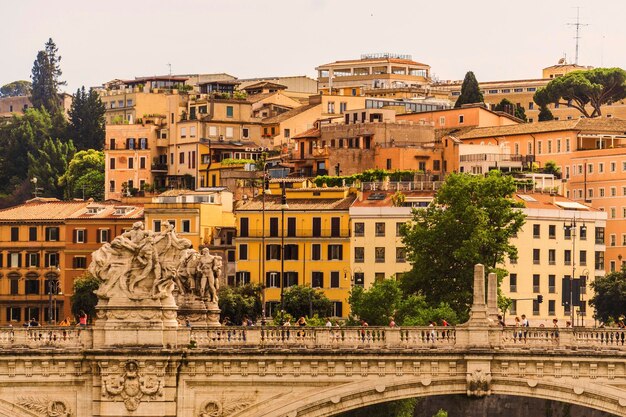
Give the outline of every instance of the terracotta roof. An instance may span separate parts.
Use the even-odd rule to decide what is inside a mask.
[[[88,201],[46,201],[38,200],[27,203],[2,210],[0,210],[0,222],[11,221],[47,221],[54,220],[61,221],[66,219],[79,218],[83,219],[90,218],[143,218],[143,207],[135,205],[126,207],[133,207],[133,210],[123,215],[113,215],[118,207],[123,207],[118,203],[96,203]],[[97,207],[103,207],[97,214],[88,214],[88,207]]]
[[[317,106],[321,106],[321,104],[310,104],[299,107],[293,109],[276,116],[266,118],[262,120],[262,124],[268,124],[279,123],[285,120],[287,120],[299,114],[309,110]]]
[[[191,190],[185,189],[169,190],[162,193],[157,196],[159,197],[172,197],[184,195],[204,195],[211,194],[222,191],[226,190],[226,187],[208,187],[201,190]]]
[[[317,128],[313,128],[311,129],[306,130],[308,131],[303,132],[292,137],[292,139],[309,138],[319,138],[321,134],[319,129]]]
[[[489,137],[517,135],[558,131],[575,130],[589,132],[608,132],[616,134],[626,134],[626,120],[611,118],[596,118],[590,119],[584,118],[578,119],[540,122],[536,123],[524,123],[516,125],[499,126],[480,128],[476,128],[466,133],[456,136],[460,139],[469,139]]]
[[[348,210],[356,198],[356,195],[352,194],[344,198],[338,199],[319,199],[315,198],[297,199],[288,199],[289,210]],[[258,196],[253,199],[245,201],[238,201],[236,211],[253,211],[257,212],[263,209],[263,196]],[[265,211],[280,211],[281,207],[281,195],[265,195]]]
[[[280,84],[267,81],[262,81],[257,83],[246,86],[243,90],[248,90],[261,88],[265,87],[266,88],[268,88],[287,89],[287,86]]]
[[[514,200],[520,203],[524,204],[525,208],[534,209],[547,209],[565,210],[567,209],[555,203],[562,202],[566,204],[573,204],[580,207],[576,210],[583,211],[601,212],[601,211],[581,202],[572,200],[560,195],[552,195],[544,193],[532,193],[518,192],[513,195]]]
[[[278,94],[278,92],[268,92],[266,93],[262,93],[251,95],[247,97],[247,101],[251,103],[255,103],[264,99],[272,96]]]
[[[292,177],[290,178],[276,178],[270,179],[270,183],[291,183],[304,182],[308,180],[308,178],[302,177]]]
[[[421,66],[425,66],[429,67],[428,65],[411,60],[396,58],[365,58],[361,59],[345,60],[336,61],[332,63],[321,65],[318,68],[329,66],[339,65],[344,64],[354,64],[366,62],[385,62],[401,64],[416,65]]]

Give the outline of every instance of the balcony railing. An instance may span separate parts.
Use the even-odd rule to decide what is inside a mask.
[[[443,183],[443,181],[421,181],[393,182],[365,182],[361,183],[361,191],[431,191],[431,190],[435,191],[439,189]]]
[[[310,229],[297,229],[295,234],[290,234],[285,227],[284,235],[285,239],[312,238],[347,238],[351,237],[351,230],[347,229],[338,230],[338,232],[331,229],[321,229],[319,233],[315,233]],[[264,237],[267,239],[277,239],[281,238],[281,232],[279,228],[278,233],[272,234],[270,233],[269,229],[266,229],[264,234],[262,229],[249,229],[247,233],[239,231],[239,238],[259,238]],[[266,224],[269,223],[269,216],[266,215]]]
[[[168,171],[168,165],[165,163],[153,163],[151,166],[151,170],[154,171]]]

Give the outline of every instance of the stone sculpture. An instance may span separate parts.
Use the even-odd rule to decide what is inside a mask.
[[[103,376],[102,381],[102,396],[111,399],[121,398],[124,403],[127,410],[132,411],[137,409],[143,397],[146,396],[153,400],[163,395],[163,381],[152,375],[145,376],[139,372],[139,368],[137,362],[133,361],[128,361],[124,368],[124,373]]]
[[[70,417],[73,415],[69,407],[65,402],[58,400],[52,400],[46,397],[38,398],[29,396],[27,397],[17,397],[17,404],[41,416],[48,417]]]

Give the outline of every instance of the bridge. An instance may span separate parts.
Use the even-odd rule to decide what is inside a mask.
[[[501,328],[494,320],[496,286],[495,275],[488,277],[488,295],[481,265],[475,271],[475,296],[469,322],[455,327],[344,327],[338,328],[290,327],[224,327],[201,325],[179,325],[171,305],[165,301],[159,306],[139,302],[125,309],[110,300],[98,304],[98,319],[93,327],[71,327],[4,328],[0,330],[0,416],[84,417],[88,416],[291,417],[322,417],[377,403],[407,398],[457,394],[479,397],[491,395],[511,395],[541,398],[581,405],[626,417],[626,348],[624,331],[616,329]]]

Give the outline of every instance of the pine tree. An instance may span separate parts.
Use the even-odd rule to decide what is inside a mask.
[[[58,112],[59,108],[58,90],[60,86],[65,85],[65,82],[60,81],[60,77],[62,73],[60,66],[61,56],[57,56],[58,49],[51,37],[45,45],[45,49],[38,52],[37,57],[33,65],[31,79],[32,77],[32,90],[31,101],[34,107],[38,108],[42,107],[52,114]]]
[[[76,91],[69,114],[70,120],[69,135],[74,141],[77,150],[85,150],[89,149],[102,150],[104,145],[105,135],[105,107],[97,93],[92,90],[87,93],[84,86]]]
[[[515,104],[509,100],[505,98],[503,98],[500,103],[497,104],[494,108],[495,111],[505,112],[526,122],[527,120],[524,107],[518,104]]]
[[[36,153],[28,153],[29,165],[28,178],[38,178],[38,185],[43,186],[43,195],[49,197],[63,198],[63,187],[59,185],[59,179],[67,170],[69,164],[75,152],[74,146],[71,140],[68,142],[63,142],[58,139],[47,139],[40,150],[39,148]]]
[[[538,117],[539,122],[544,121],[554,120],[554,117],[547,105],[543,105],[541,106],[540,107],[540,111]]]
[[[455,104],[455,108],[458,108],[465,104],[480,103],[484,102],[484,98],[479,86],[477,79],[472,71],[468,71],[465,76],[461,89],[461,93]]]

